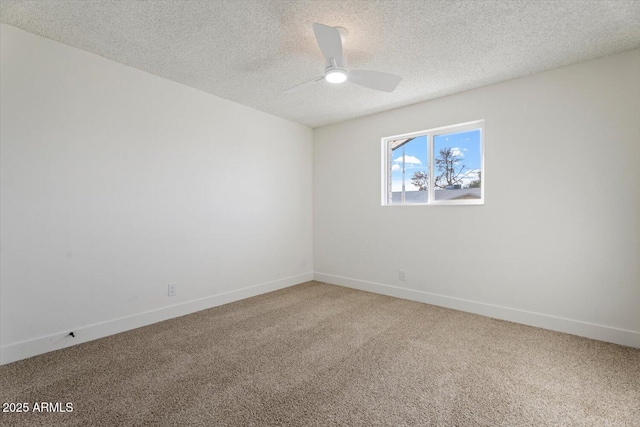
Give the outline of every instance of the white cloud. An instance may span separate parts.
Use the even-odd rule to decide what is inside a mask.
[[[466,149],[462,149],[462,150],[458,147],[454,147],[452,148],[451,148],[453,156],[464,157],[464,152],[462,151],[467,151]]]
[[[401,179],[399,180],[393,180],[392,183],[392,192],[395,192],[402,191],[402,181]],[[417,191],[420,189],[419,188],[413,185],[410,180],[406,180],[405,183],[405,191]]]
[[[478,179],[478,174],[480,171],[480,169],[473,169],[475,170],[471,170],[463,172],[464,177],[461,177],[462,185],[465,186],[469,185],[472,181],[474,181]]]
[[[405,164],[422,164],[421,160],[413,156],[409,156],[405,155],[404,158]],[[401,163],[404,156],[400,156],[393,160],[393,162],[396,162]]]
[[[399,171],[400,169],[400,165],[396,163],[397,164],[393,164],[391,170],[394,171]]]

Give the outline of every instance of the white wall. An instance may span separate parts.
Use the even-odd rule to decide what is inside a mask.
[[[423,103],[314,130],[314,263],[317,279],[436,304],[604,340],[640,347],[640,49]],[[380,138],[480,119],[485,119],[485,206],[380,207]],[[407,282],[398,281],[398,269],[407,269]]]
[[[1,238],[0,333],[3,363],[238,299],[312,279],[312,130],[308,128],[4,25],[1,29]],[[167,297],[168,283],[177,283],[178,296]],[[73,329],[78,338],[64,338]]]

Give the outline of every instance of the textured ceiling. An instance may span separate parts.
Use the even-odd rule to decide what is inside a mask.
[[[20,1],[0,0],[0,20],[8,24],[260,110],[313,127],[319,126],[422,101],[593,58],[640,47],[640,1],[408,1],[128,1]],[[323,74],[324,60],[313,35],[313,22],[346,27],[350,32],[345,47],[349,68],[381,71],[400,75],[404,78],[394,93],[378,92],[351,84],[333,85],[323,82],[290,94],[281,94],[286,88]]]

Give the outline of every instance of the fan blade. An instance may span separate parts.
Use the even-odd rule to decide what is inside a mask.
[[[319,76],[309,81],[299,84],[288,89],[283,92],[284,93],[289,93],[294,92],[304,87],[309,86],[324,79],[324,76]]]
[[[317,23],[313,23],[313,27],[314,33],[319,46],[328,64],[332,64],[332,59],[336,60],[334,65],[340,67],[344,67],[342,42],[340,34],[336,28]]]
[[[372,89],[388,92],[393,92],[402,79],[400,76],[381,72],[362,70],[351,70],[348,75],[348,80],[353,83]]]

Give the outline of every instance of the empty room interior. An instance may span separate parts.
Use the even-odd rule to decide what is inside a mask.
[[[640,2],[636,0],[478,1],[172,1],[0,1],[0,425],[318,426],[640,426]]]

